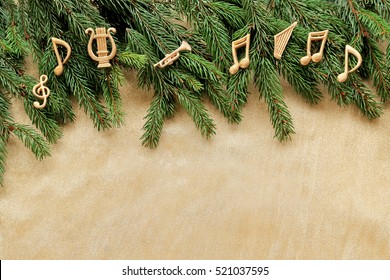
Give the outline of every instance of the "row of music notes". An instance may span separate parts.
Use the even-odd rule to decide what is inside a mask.
[[[329,32],[329,30],[322,31],[309,33],[307,43],[307,55],[300,59],[300,63],[304,66],[308,65],[312,61],[316,63],[320,62],[323,58],[324,51]],[[229,70],[232,75],[236,74],[240,68],[247,68],[250,63],[249,53],[250,47],[250,33],[244,37],[232,42],[232,54],[234,63]],[[360,53],[350,45],[347,45],[345,51],[345,67],[344,72],[340,74],[337,78],[339,82],[344,82],[348,79],[348,75],[358,69],[362,64],[362,57]],[[284,30],[274,36],[275,43],[274,50],[274,57],[279,60],[280,60],[293,32],[294,28],[297,26],[297,22],[295,22]],[[354,55],[357,59],[357,65],[351,69],[349,69],[349,54]],[[240,61],[238,61],[237,54],[237,49],[244,47],[245,45],[245,57]],[[318,52],[312,54],[312,42],[322,41]]]

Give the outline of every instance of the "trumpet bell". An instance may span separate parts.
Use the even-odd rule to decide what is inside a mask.
[[[179,52],[182,51],[192,51],[192,49],[188,42],[185,41],[184,40],[178,50]]]

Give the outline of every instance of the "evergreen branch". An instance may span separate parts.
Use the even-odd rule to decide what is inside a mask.
[[[124,123],[123,117],[124,113],[122,110],[122,100],[118,88],[120,83],[119,78],[120,74],[118,67],[114,66],[112,70],[106,70],[106,78],[101,80],[101,86],[103,90],[103,96],[106,102],[107,106],[109,110],[109,115],[110,119],[114,126],[119,127]]]
[[[255,83],[268,106],[268,110],[270,115],[271,122],[275,130],[275,136],[279,141],[283,142],[287,140],[291,139],[291,135],[295,133],[293,125],[291,116],[288,110],[287,106],[284,101],[283,90],[279,80],[279,76],[273,67],[273,65],[266,57],[258,62],[255,69]]]
[[[230,76],[228,80],[227,87],[228,103],[230,107],[232,112],[236,112],[240,113],[242,108],[247,102],[248,89],[249,79],[249,71],[244,70],[240,70],[234,75]]]
[[[6,64],[2,58],[0,58],[0,87],[2,87],[11,93],[15,95],[19,93],[20,91],[20,87],[23,83],[23,81],[17,73],[15,73],[13,69],[10,69],[10,67],[7,67]]]
[[[187,112],[192,118],[196,126],[201,132],[202,136],[208,138],[215,134],[215,125],[201,101],[196,95],[192,95],[190,91],[183,89],[178,89],[178,100],[181,105],[185,108]]]
[[[352,98],[355,103],[360,109],[365,116],[371,120],[379,118],[383,113],[383,106],[375,100],[375,96],[371,92],[364,84],[357,79],[352,77],[350,82],[349,82],[353,89],[353,94]]]
[[[104,107],[96,98],[92,89],[93,88],[92,81],[85,80],[85,79],[81,74],[86,72],[82,65],[68,64],[68,70],[64,74],[65,79],[69,81],[69,88],[72,93],[77,97],[80,107],[84,107],[84,112],[90,116],[94,123],[94,125],[99,131],[107,129],[111,127],[109,119]]]
[[[16,136],[22,141],[25,146],[33,152],[37,159],[41,160],[46,157],[51,155],[50,154],[50,149],[48,144],[43,137],[32,128],[28,126],[14,123],[14,125],[13,123],[14,128],[11,132]]]
[[[225,58],[230,57],[230,53],[226,51],[229,50],[231,46],[230,39],[226,28],[220,21],[217,17],[213,16],[203,18],[203,23],[200,27],[200,31],[207,44],[208,51],[213,54],[214,62],[216,65],[222,69],[227,69],[231,65],[231,61]]]
[[[137,54],[129,52],[121,52],[117,54],[117,58],[119,62],[120,65],[126,67],[124,68],[133,69],[140,69],[146,65],[147,61],[147,57],[144,55]]]
[[[3,186],[3,181],[4,177],[5,167],[7,155],[7,141],[4,139],[4,135],[0,135],[0,185]],[[2,131],[3,129],[0,128]]]
[[[226,94],[222,87],[218,84],[214,84],[206,80],[205,85],[205,91],[209,97],[213,105],[218,108],[219,111],[228,119],[229,123],[235,124],[239,124],[241,121],[242,117],[240,111],[241,110],[236,110],[232,109],[231,103],[229,102],[229,98]]]
[[[145,116],[146,122],[143,127],[144,133],[141,138],[142,142],[142,145],[146,146],[150,148],[157,148],[161,135],[165,118],[169,115],[173,115],[174,107],[173,102],[166,95],[162,94],[157,94],[154,98],[149,109],[146,118]]]
[[[225,78],[225,76],[214,64],[199,56],[191,53],[182,53],[180,59],[180,64],[194,74],[205,80],[209,80],[213,82],[219,82],[221,78]]]
[[[54,143],[58,141],[62,137],[62,133],[59,128],[58,123],[47,115],[46,115],[44,110],[38,110],[33,106],[33,102],[36,101],[34,96],[30,94],[23,99],[24,103],[24,108],[27,114],[32,122],[42,133],[45,137],[50,143]]]

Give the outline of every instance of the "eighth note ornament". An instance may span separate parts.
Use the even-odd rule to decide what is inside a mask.
[[[43,102],[41,105],[38,101],[35,101],[33,104],[34,107],[38,109],[42,109],[46,107],[47,103],[47,100],[50,94],[50,89],[43,85],[47,83],[48,79],[49,78],[45,75],[42,75],[40,78],[40,83],[39,83],[33,87],[32,93],[38,98],[44,101]]]
[[[361,54],[355,49],[352,46],[348,45],[347,44],[345,51],[345,68],[343,73],[339,74],[337,80],[341,83],[345,82],[348,79],[348,75],[353,72],[357,70],[362,64],[363,60]],[[348,70],[349,68],[349,53],[353,54],[357,59],[358,60],[357,65],[350,70]]]
[[[244,37],[235,41],[232,42],[232,52],[234,64],[230,67],[229,72],[233,75],[237,73],[240,68],[244,69],[249,67],[250,63],[249,53],[250,49],[250,34],[249,34]],[[245,45],[245,57],[240,61],[238,60],[237,51],[240,48],[244,47]]]
[[[325,46],[329,31],[325,30],[326,31],[313,32],[309,33],[307,44],[307,55],[300,60],[301,64],[305,66],[306,65],[307,65],[312,61],[316,63],[320,62],[322,59]],[[320,50],[316,53],[312,55],[311,53],[311,49],[312,41],[322,41],[321,44]]]
[[[57,59],[58,65],[54,70],[55,75],[58,76],[62,75],[63,71],[63,66],[69,59],[71,55],[71,49],[70,45],[66,42],[60,39],[53,37],[51,39],[53,44],[53,48]],[[58,45],[60,45],[66,48],[67,52],[65,59],[62,61],[61,57],[58,50]]]

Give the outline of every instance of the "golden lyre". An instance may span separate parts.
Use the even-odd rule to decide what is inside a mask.
[[[71,48],[69,44],[62,40],[54,37],[51,38],[53,44],[53,48],[57,59],[58,65],[54,70],[55,75],[59,76],[60,75],[63,73],[63,65],[69,60],[71,53]],[[60,45],[66,48],[67,49],[67,53],[65,58],[62,62],[58,49],[58,46],[56,45]]]
[[[294,29],[297,25],[297,22],[295,22],[287,28],[276,35],[274,37],[275,44],[274,47],[274,57],[280,60],[285,49],[289,41],[291,36]]]
[[[181,50],[182,51],[191,51],[192,49],[190,45],[185,41],[183,41],[180,47],[171,53],[166,55],[165,58],[158,62],[159,63],[154,64],[154,67],[164,68],[169,65],[172,65],[174,61],[175,61],[179,58]]]
[[[362,64],[363,60],[361,54],[355,49],[352,46],[348,45],[347,44],[345,51],[345,68],[344,72],[338,75],[338,81],[342,83],[346,81],[348,77],[348,73],[349,74],[357,70]],[[357,59],[358,61],[356,66],[350,70],[348,70],[349,66],[348,67],[349,61],[349,53],[353,54]]]
[[[98,68],[102,68],[111,67],[111,65],[109,61],[115,57],[117,50],[115,42],[110,32],[116,34],[116,28],[108,28],[106,31],[106,28],[96,28],[96,35],[92,28],[88,28],[85,32],[91,35],[88,45],[88,53],[91,58],[99,63]],[[98,40],[97,41],[97,56],[93,53],[92,44],[94,39]],[[107,43],[107,37],[110,41],[112,49],[110,54],[108,56]]]
[[[48,81],[48,77],[46,75],[42,75],[40,78],[40,82],[36,85],[33,87],[32,92],[36,97],[44,101],[43,102],[41,105],[38,101],[35,101],[33,104],[34,107],[38,109],[44,109],[47,103],[47,100],[50,94],[50,89],[43,85]]]
[[[311,61],[316,62],[316,63],[321,61],[323,57],[323,54],[325,46],[329,31],[325,30],[326,31],[314,32],[309,33],[307,44],[307,55],[300,60],[301,64],[304,65],[308,65]],[[311,52],[311,42],[313,41],[322,41],[321,46],[319,52],[316,53],[312,55]]]
[[[250,63],[249,53],[250,49],[250,34],[249,34],[244,37],[235,41],[232,42],[232,52],[234,64],[230,67],[229,72],[233,75],[237,73],[240,68],[244,68],[244,69],[248,67]],[[245,57],[240,61],[238,61],[237,50],[238,49],[244,47],[245,45]]]

